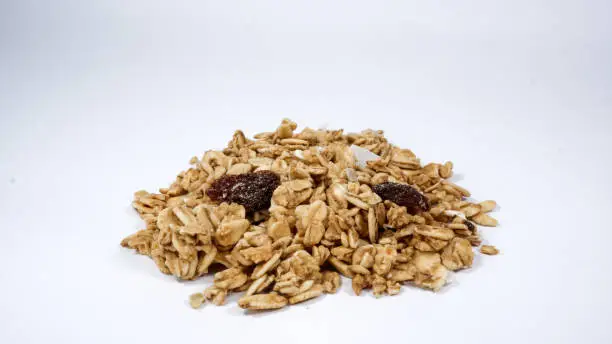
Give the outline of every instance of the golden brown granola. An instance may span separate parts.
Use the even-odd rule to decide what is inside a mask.
[[[474,255],[473,246],[479,246],[482,241],[476,225],[497,226],[497,221],[488,214],[498,206],[491,200],[475,203],[468,199],[471,192],[449,180],[453,175],[453,162],[422,164],[413,152],[390,144],[380,131],[369,130],[347,134],[340,130],[315,130],[307,128],[297,133],[297,124],[285,118],[274,132],[259,133],[251,140],[238,130],[223,151],[207,151],[201,158],[191,157],[189,169],[180,173],[169,187],[160,189],[158,193],[136,192],[132,204],[146,224],[145,228],[125,238],[121,244],[153,259],[161,272],[186,280],[197,278],[208,273],[211,265],[217,265],[213,285],[188,299],[194,309],[207,300],[216,305],[224,304],[228,293],[245,292],[238,302],[240,307],[252,310],[276,309],[338,291],[342,275],[352,279],[352,287],[356,295],[369,288],[375,296],[399,294],[402,284],[437,290],[446,285],[448,272],[472,267]],[[216,203],[206,194],[212,184],[228,175],[256,174],[261,171],[272,171],[281,180],[272,194],[269,209],[253,209],[237,203]],[[400,206],[378,191],[381,184],[392,185],[385,190],[403,190],[421,200],[418,207]],[[484,254],[498,254],[496,247],[485,245],[479,249]]]

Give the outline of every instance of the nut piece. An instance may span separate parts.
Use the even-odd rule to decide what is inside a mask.
[[[495,246],[489,245],[482,245],[480,249],[480,252],[484,254],[491,255],[496,255],[500,252],[499,251]]]
[[[288,300],[284,297],[275,293],[271,293],[267,294],[262,294],[247,296],[245,296],[239,299],[238,304],[241,308],[245,309],[254,310],[267,310],[278,309],[283,307],[287,305]]]

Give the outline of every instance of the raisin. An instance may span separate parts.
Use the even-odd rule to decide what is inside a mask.
[[[470,231],[474,232],[476,228],[474,224],[471,222],[467,220],[464,220],[463,223],[467,226]]]
[[[250,213],[269,208],[272,195],[274,191],[280,184],[280,177],[276,174],[270,171],[261,171],[257,172],[234,175],[226,175],[213,182],[211,186],[206,192],[213,201],[222,202],[236,203],[244,206],[246,211]]]
[[[400,206],[405,206],[408,212],[413,215],[421,212],[429,210],[429,203],[426,197],[412,187],[404,184],[389,182],[385,182],[385,183],[374,185],[372,190],[384,200],[389,200]]]

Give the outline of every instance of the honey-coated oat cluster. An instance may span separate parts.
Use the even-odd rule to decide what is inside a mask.
[[[189,302],[195,309],[206,301],[221,305],[229,292],[244,292],[238,303],[240,307],[252,310],[276,309],[337,291],[341,281],[339,274],[351,279],[354,292],[359,295],[364,289],[371,289],[374,295],[396,295],[405,284],[437,291],[446,284],[448,272],[469,268],[474,258],[473,248],[482,245],[476,225],[497,226],[497,221],[487,214],[496,207],[495,201],[471,202],[469,191],[449,181],[453,173],[452,162],[422,164],[412,151],[389,144],[381,131],[367,130],[356,134],[335,130],[315,130],[307,128],[296,133],[297,124],[284,119],[276,131],[257,134],[253,140],[246,138],[242,131],[236,131],[227,147],[221,151],[207,151],[202,158],[192,157],[189,169],[180,173],[169,187],[160,189],[158,193],[136,191],[133,206],[146,224],[146,228],[124,239],[121,244],[153,259],[160,271],[184,280],[195,279],[208,273],[212,265],[217,265],[213,286],[191,296]],[[495,247],[485,245],[480,248],[481,253],[492,255],[499,253]]]

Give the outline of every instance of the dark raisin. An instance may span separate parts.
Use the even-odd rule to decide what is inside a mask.
[[[467,226],[470,231],[474,232],[476,228],[474,224],[471,222],[467,220],[464,220],[463,223]]]
[[[385,183],[374,185],[372,190],[384,200],[389,200],[400,206],[405,206],[408,212],[413,215],[421,212],[429,210],[429,203],[426,197],[412,187],[404,184],[389,182],[385,182]]]
[[[280,177],[271,171],[260,171],[253,173],[248,173],[236,175],[226,175],[213,182],[211,186],[206,192],[209,197],[214,201],[221,202],[237,203],[243,205],[249,213],[269,208],[272,195],[274,191],[280,184]]]

